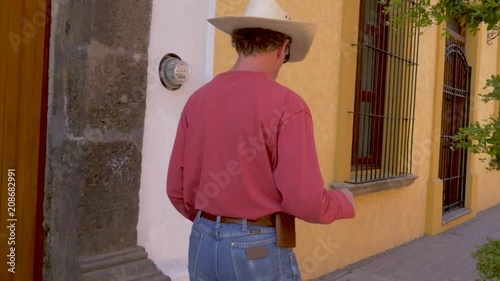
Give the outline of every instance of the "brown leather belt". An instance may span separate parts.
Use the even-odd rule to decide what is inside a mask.
[[[275,216],[273,215],[269,215],[260,218],[256,220],[251,220],[247,219],[247,224],[250,225],[269,227],[275,227]],[[220,221],[221,223],[238,224],[242,224],[243,220],[241,219],[221,216],[221,220]],[[214,221],[218,220],[217,219],[217,216],[205,212],[201,212],[201,217]]]

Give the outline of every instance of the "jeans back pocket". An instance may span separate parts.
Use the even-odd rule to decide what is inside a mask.
[[[257,241],[247,242],[231,242],[231,252],[233,263],[235,273],[238,281],[253,280],[258,280],[267,281],[276,280],[281,275],[279,251],[277,248],[275,237]]]

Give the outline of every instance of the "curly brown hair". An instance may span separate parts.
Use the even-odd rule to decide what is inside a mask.
[[[232,34],[232,44],[236,51],[246,56],[256,53],[273,51],[278,49],[283,46],[287,39],[291,41],[291,37],[285,34],[275,31],[267,29],[259,28],[244,28],[235,30]]]

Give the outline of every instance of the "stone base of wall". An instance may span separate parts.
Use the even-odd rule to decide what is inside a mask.
[[[84,281],[171,281],[169,277],[163,275],[161,271],[159,271],[153,262],[148,259],[146,251],[143,247],[138,246],[138,247],[128,249],[110,254],[94,256],[80,259],[80,266]]]

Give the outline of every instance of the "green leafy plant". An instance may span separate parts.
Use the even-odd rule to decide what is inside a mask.
[[[422,28],[437,24],[438,25],[449,20],[457,20],[460,25],[474,34],[478,31],[482,23],[486,24],[489,31],[500,27],[499,23],[500,15],[500,1],[496,0],[442,0],[432,5],[430,0],[380,0],[380,3],[384,4],[386,12],[391,14],[391,24],[399,25],[408,23],[409,22],[413,23],[415,27]],[[401,13],[395,12],[403,9],[407,12]],[[412,6],[408,9],[404,8],[408,4]]]
[[[476,251],[472,253],[472,257],[476,260],[476,267],[480,276],[479,281],[496,281],[500,280],[500,240],[495,240],[491,238],[487,238],[487,241],[479,247]]]
[[[475,154],[486,154],[490,156],[489,163],[487,170],[500,170],[500,116],[491,116],[482,124],[479,122],[473,122],[466,127],[460,129],[458,134],[453,137],[453,141],[452,149],[457,148],[464,148]],[[492,91],[482,96],[482,101],[487,102],[494,100],[495,101],[500,101],[500,75],[493,75],[487,81],[485,89],[491,87]],[[486,158],[482,157],[480,161],[486,161]]]

